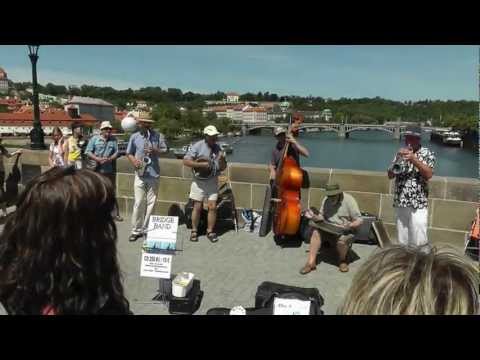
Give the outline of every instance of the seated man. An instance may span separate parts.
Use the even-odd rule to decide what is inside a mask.
[[[347,254],[350,248],[354,238],[353,231],[362,224],[361,214],[356,200],[349,194],[342,192],[338,184],[326,184],[326,196],[323,200],[319,214],[317,215],[307,211],[307,217],[311,218],[309,225],[315,228],[311,235],[310,244],[309,255],[307,263],[300,271],[301,274],[306,274],[316,269],[316,260],[317,254],[323,240],[328,242],[336,247],[339,257],[339,270],[342,272],[348,272],[349,268],[346,260]]]

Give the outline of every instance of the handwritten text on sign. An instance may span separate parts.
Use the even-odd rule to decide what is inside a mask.
[[[142,251],[141,271],[140,276],[144,277],[148,277],[170,279],[171,277],[172,255],[158,254],[143,252]]]
[[[154,216],[154,215],[150,217],[149,225],[147,231],[147,235],[148,239],[152,239],[171,240],[175,241],[177,236],[178,224],[178,217],[170,216]]]
[[[294,299],[288,299],[274,298],[274,308],[273,315],[310,315],[310,309],[311,301],[305,301]]]

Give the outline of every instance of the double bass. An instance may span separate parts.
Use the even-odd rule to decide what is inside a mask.
[[[300,195],[303,182],[303,172],[296,160],[292,156],[288,154],[290,144],[287,140],[282,151],[282,156],[277,167],[275,183],[277,191],[277,198],[272,200],[276,203],[273,221],[274,234],[278,236],[285,235],[296,235],[299,229],[301,217],[301,208]],[[287,135],[298,136],[298,127],[303,121],[303,116],[294,114],[290,121]]]

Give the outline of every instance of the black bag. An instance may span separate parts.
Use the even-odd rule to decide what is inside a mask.
[[[286,285],[270,282],[264,282],[258,286],[255,298],[255,309],[266,308],[273,309],[274,298],[296,299],[306,301],[311,301],[310,311],[310,315],[323,315],[321,308],[324,304],[324,300],[317,288],[304,288]]]
[[[260,309],[252,308],[245,308],[246,312],[246,315],[272,315],[272,309],[270,308],[258,308]],[[218,308],[213,308],[209,309],[206,313],[206,315],[230,315],[231,308],[227,308],[217,307]]]
[[[301,188],[305,188],[304,189],[310,188],[310,182],[309,175],[307,171],[303,169],[301,169],[302,173],[303,173],[302,182]]]
[[[193,282],[192,287],[184,298],[180,298],[172,296],[169,301],[169,313],[172,314],[186,315],[190,315],[196,312],[200,306],[203,296],[203,292],[200,287],[200,280],[194,278]]]
[[[361,212],[361,217],[363,221],[362,225],[354,232],[355,237],[353,242],[373,245],[377,245],[378,241],[372,227],[372,223],[378,220],[377,216],[365,212]]]

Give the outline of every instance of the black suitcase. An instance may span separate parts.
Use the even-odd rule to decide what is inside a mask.
[[[360,217],[364,220],[362,224],[354,233],[355,237],[354,238],[354,243],[360,243],[373,245],[377,245],[378,242],[372,227],[372,223],[378,220],[378,217],[374,215],[368,213],[362,212]]]
[[[292,294],[297,294],[302,295],[302,300],[311,300],[310,315],[323,315],[321,308],[324,304],[324,300],[317,288],[304,288],[280,284],[266,281],[262,283],[258,286],[255,298],[255,309],[266,308],[273,308],[273,303],[275,296],[282,296],[293,298]]]
[[[203,296],[203,292],[200,287],[200,280],[194,278],[193,282],[192,287],[185,298],[180,298],[172,296],[169,301],[169,314],[186,315],[191,315],[197,311],[200,306]]]

